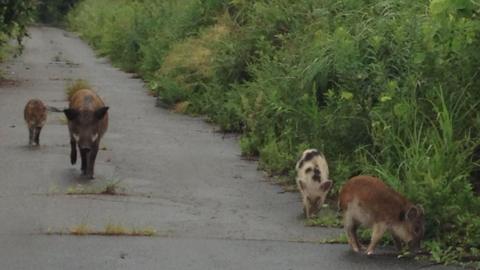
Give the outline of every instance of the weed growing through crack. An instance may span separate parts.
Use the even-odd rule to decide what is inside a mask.
[[[305,220],[304,225],[310,227],[318,227],[337,228],[341,228],[342,226],[341,215],[336,210],[329,207],[329,204],[324,204],[318,216],[308,219]]]
[[[336,228],[340,228],[342,227],[342,223],[340,219],[336,215],[330,214],[326,214],[328,215],[323,215],[321,216],[308,219],[305,222],[305,226],[312,227],[321,227]]]
[[[53,58],[52,56],[52,61],[54,62],[58,62],[57,63],[62,61],[61,57],[62,53],[60,52],[58,52]]]
[[[66,230],[62,230],[56,231],[50,229],[45,233],[48,235],[65,235],[86,236],[90,235],[105,236],[122,236],[145,237],[151,237],[157,235],[157,231],[152,227],[137,227],[129,228],[124,226],[120,224],[113,223],[109,223],[101,230],[96,230],[91,227],[85,223],[82,223],[71,227]]]
[[[119,187],[120,181],[109,181],[105,186],[101,194],[112,195],[125,194],[121,192],[118,190],[120,189]]]
[[[82,223],[78,225],[72,227],[68,230],[69,234],[74,235],[87,235],[92,233],[92,231],[86,223]]]
[[[345,234],[341,234],[336,237],[332,238],[330,238],[322,240],[319,241],[320,244],[348,244],[348,240]]]
[[[123,226],[124,225],[112,223],[108,223],[105,227],[104,230],[104,234],[113,236],[117,235],[118,236],[122,235],[131,236],[152,236],[156,235],[156,231],[154,228],[150,227],[140,228],[134,227],[130,229]]]
[[[80,184],[73,187],[69,187],[64,194],[71,195],[114,195],[119,196],[126,195],[124,188],[120,186],[121,180],[111,180],[101,185],[91,186],[80,185]]]
[[[67,125],[68,123],[68,121],[65,115],[61,115],[59,118],[59,123],[62,125]]]

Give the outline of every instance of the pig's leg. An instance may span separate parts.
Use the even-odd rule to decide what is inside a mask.
[[[372,255],[375,248],[377,244],[380,240],[385,232],[387,228],[387,227],[385,224],[381,223],[377,223],[373,225],[372,232],[371,240],[369,245],[367,249],[367,255]]]
[[[35,138],[35,142],[38,147],[39,143],[39,138],[42,127],[36,127],[35,129],[36,131],[35,136],[34,140]]]
[[[81,169],[82,175],[86,175],[87,174],[88,162],[89,157],[88,159],[89,154],[90,154],[88,150],[80,150],[81,160]]]
[[[99,148],[98,144],[97,144],[93,146],[91,150],[88,154],[87,159],[87,163],[86,174],[87,178],[92,179],[94,179],[94,169],[96,157],[98,152]]]
[[[302,200],[304,208],[304,212],[306,219],[309,219],[311,216],[311,210],[310,203],[307,196],[303,191],[302,194]]]
[[[32,127],[30,128],[29,129],[29,144],[30,146],[33,145],[34,139],[34,128]]]
[[[310,216],[309,202],[308,201],[307,195],[305,192],[305,186],[303,182],[297,179],[297,185],[302,197],[303,211],[306,219],[307,217],[307,220]]]
[[[312,215],[312,216],[317,214],[320,208],[318,206],[320,198],[316,197],[318,198],[311,199],[311,198],[308,199],[310,206],[310,215]]]
[[[398,251],[401,251],[402,249],[402,240],[396,235],[392,232],[392,237],[394,241],[396,247]]]
[[[75,140],[72,136],[70,141],[71,147],[71,155],[70,153],[71,160],[71,164],[74,165],[76,163],[77,157],[76,141]]]
[[[348,241],[352,248],[354,252],[359,252],[361,248],[358,239],[356,232],[358,228],[358,224],[353,218],[347,210],[345,214],[344,221],[344,227],[347,234]]]

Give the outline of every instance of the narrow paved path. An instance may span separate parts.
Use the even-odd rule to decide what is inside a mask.
[[[419,263],[387,257],[368,258],[351,253],[347,245],[321,245],[314,242],[336,236],[341,230],[304,227],[299,215],[301,206],[298,193],[282,193],[279,187],[268,183],[257,169],[255,163],[242,160],[237,142],[234,138],[224,138],[200,119],[175,114],[155,106],[155,99],[149,96],[141,81],[111,66],[105,59],[97,58],[89,47],[75,36],[59,29],[44,27],[33,27],[30,32],[31,38],[26,40],[24,55],[1,66],[8,78],[13,80],[0,84],[0,269],[269,269],[410,269],[421,267]],[[32,149],[27,146],[27,129],[23,121],[23,107],[28,99],[36,97],[45,101],[48,105],[62,107],[66,106],[64,89],[67,79],[87,79],[110,106],[110,127],[102,142],[103,149],[97,158],[96,179],[90,183],[79,178],[79,166],[70,166],[68,156],[69,151],[67,129],[63,115],[59,113],[50,113],[48,122],[41,135],[41,147]],[[155,228],[159,234],[154,237],[136,237],[74,236],[49,234],[77,226],[82,224],[101,231],[108,224],[120,224],[126,228]],[[80,184],[94,188],[110,181],[120,181],[128,196],[88,195],[64,195]]]

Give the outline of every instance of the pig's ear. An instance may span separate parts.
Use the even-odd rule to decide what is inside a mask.
[[[405,219],[408,220],[413,220],[419,216],[420,210],[415,206],[411,206],[407,211],[405,214]]]
[[[331,180],[327,180],[323,182],[320,185],[320,189],[325,192],[329,191],[331,189],[332,185],[332,181]]]
[[[297,171],[303,166],[304,162],[304,160],[303,159],[299,160],[296,164],[296,167],[295,167]]]
[[[73,121],[74,120],[78,117],[79,113],[79,111],[75,109],[69,108],[68,109],[64,109],[63,111],[69,121]]]
[[[101,120],[105,115],[109,108],[109,107],[104,106],[106,107],[103,107],[96,110],[94,114],[96,119]]]

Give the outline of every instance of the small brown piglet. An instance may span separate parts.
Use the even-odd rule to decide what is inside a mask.
[[[372,229],[371,241],[367,249],[367,255],[372,255],[377,244],[385,232],[388,231],[392,234],[397,249],[401,250],[403,241],[412,251],[420,247],[420,242],[424,234],[424,215],[422,207],[414,205],[403,196],[385,184],[380,179],[370,176],[365,176],[361,175],[352,178],[346,182],[340,191],[339,198],[339,208],[343,212],[344,222],[344,227],[346,231],[349,243],[355,252],[359,252],[361,247],[356,234],[357,227],[361,225]]]
[[[33,145],[34,142],[38,147],[39,143],[39,138],[42,127],[45,125],[47,116],[47,108],[41,100],[37,99],[30,99],[27,103],[24,109],[24,118],[27,124],[29,131],[29,145]]]

